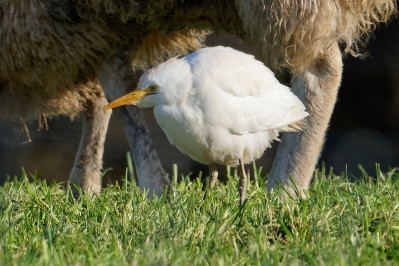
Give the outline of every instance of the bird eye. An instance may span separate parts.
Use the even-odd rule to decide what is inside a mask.
[[[151,92],[155,92],[157,90],[158,86],[156,85],[151,85],[149,88],[149,89]]]

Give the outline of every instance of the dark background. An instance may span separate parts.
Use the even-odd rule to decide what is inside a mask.
[[[368,56],[364,59],[355,58],[348,56],[344,60],[344,72],[338,100],[327,136],[327,140],[319,163],[324,162],[327,167],[333,167],[336,174],[343,172],[347,166],[349,173],[359,176],[358,164],[362,165],[373,176],[375,172],[375,163],[380,163],[383,170],[399,166],[399,51],[399,22],[393,22],[388,26],[381,27],[370,42],[367,48]],[[67,181],[78,146],[82,127],[82,120],[76,117],[73,121],[64,117],[55,117],[48,120],[49,130],[38,130],[38,121],[28,122],[32,143],[23,143],[27,140],[25,133],[21,133],[22,125],[20,121],[9,122],[0,120],[0,183],[4,182],[6,176],[21,176],[23,166],[27,173],[38,173],[38,177],[50,180]],[[155,121],[151,110],[145,110],[146,117],[160,157],[167,172],[172,174],[172,163],[178,163],[179,173],[197,175],[202,169],[207,175],[208,167],[194,162],[171,146]],[[105,146],[104,169],[112,168],[105,177],[106,182],[113,182],[125,174],[128,145],[120,123],[114,116],[111,121]],[[223,45],[230,46],[248,53],[254,54],[260,59],[260,54],[229,36],[210,36],[207,41],[208,46]],[[269,172],[277,144],[276,143],[257,163]]]

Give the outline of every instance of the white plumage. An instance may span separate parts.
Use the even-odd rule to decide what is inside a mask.
[[[158,123],[172,144],[196,161],[211,165],[212,176],[211,186],[216,180],[214,163],[233,166],[244,163],[248,163],[260,157],[273,140],[277,140],[280,131],[299,131],[300,121],[308,115],[302,102],[293,94],[289,88],[279,83],[272,72],[259,61],[255,60],[253,56],[225,47],[214,47],[201,49],[183,58],[173,58],[147,71],[140,79],[137,90],[113,101],[106,108],[112,108],[125,104],[133,104],[139,107],[154,107],[154,114]],[[241,191],[241,204],[245,197],[245,191]]]

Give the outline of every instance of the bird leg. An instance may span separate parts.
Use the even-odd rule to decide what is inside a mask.
[[[241,159],[239,159],[240,168],[241,170],[241,174],[239,182],[240,201],[240,206],[242,206],[243,205],[246,198],[247,179],[247,177],[244,164],[243,164]]]
[[[342,56],[337,43],[330,47],[328,53],[322,55],[303,70],[294,72],[292,83],[292,90],[302,101],[306,106],[309,116],[304,119],[301,132],[293,133],[284,133],[275,159],[272,168],[267,186],[269,190],[273,188],[281,183],[291,195],[296,196],[296,192],[292,183],[289,177],[291,175],[300,195],[305,196],[303,190],[308,188],[310,182],[324,142],[324,138],[335,103],[337,94],[341,79],[342,69]]]
[[[216,166],[217,165],[212,163],[212,164],[209,165],[210,178],[209,183],[210,188],[213,188],[217,180],[218,176],[218,171]]]
[[[115,113],[117,113],[122,122],[133,156],[135,168],[137,175],[137,182],[140,187],[149,190],[149,196],[152,197],[154,193],[158,196],[162,196],[167,185],[169,194],[172,190],[171,184],[162,166],[156,151],[142,112],[142,111],[132,106],[122,106],[115,109]],[[129,91],[134,90],[137,86],[137,81],[142,73],[133,72],[130,57],[125,53],[120,51],[110,57],[97,71],[97,74],[105,94],[109,100],[113,100]]]
[[[83,131],[77,154],[76,155],[74,164],[69,177],[73,195],[76,199],[79,195],[78,192],[74,184],[78,183],[83,191],[91,196],[100,194],[101,186],[101,178],[102,160],[104,148],[104,143],[112,110],[103,111],[103,106],[108,103],[104,95],[101,93],[97,100],[87,102],[87,109],[85,113]]]
[[[209,187],[205,193],[203,200],[205,200],[207,196],[209,190],[214,187],[215,184],[217,180],[218,176],[218,171],[216,165],[217,164],[211,163],[209,166]]]

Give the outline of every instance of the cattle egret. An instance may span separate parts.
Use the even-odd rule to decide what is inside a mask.
[[[244,204],[247,179],[244,165],[261,157],[266,148],[270,147],[272,140],[278,140],[278,132],[296,131],[300,130],[301,120],[308,115],[302,102],[293,94],[289,88],[279,83],[272,72],[254,57],[227,47],[214,47],[201,49],[182,58],[173,58],[145,72],[140,79],[137,89],[109,103],[104,109],[109,109],[119,106],[129,104],[144,108],[153,107],[156,120],[166,135],[171,144],[175,146],[194,160],[210,166],[210,187],[214,186],[218,175],[216,164],[232,166],[240,165],[242,174],[240,178],[240,204]]]

